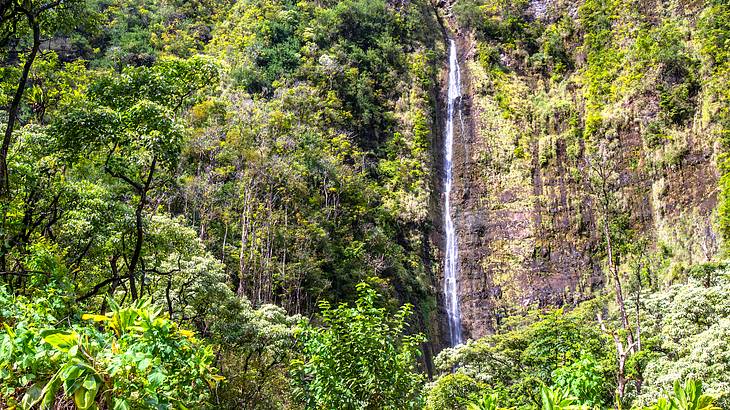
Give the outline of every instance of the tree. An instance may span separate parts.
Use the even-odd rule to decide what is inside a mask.
[[[649,354],[644,365],[644,386],[635,403],[646,405],[661,395],[663,391],[672,389],[673,382],[678,379],[689,379],[702,380],[703,388],[725,400],[730,377],[727,366],[730,361],[730,301],[727,297],[730,292],[730,284],[726,277],[727,267],[715,268],[716,283],[706,288],[703,277],[694,279],[690,277],[686,283],[676,283],[666,289],[646,295],[643,300],[645,307],[642,318],[644,330],[647,336],[645,344]]]
[[[468,343],[460,347],[442,351],[434,361],[439,371],[445,373],[455,371],[466,375],[489,391],[498,395],[500,403],[509,406],[540,406],[542,386],[564,386],[578,392],[591,392],[586,398],[598,403],[610,403],[613,386],[613,352],[606,348],[606,339],[595,326],[595,322],[584,322],[580,315],[592,315],[592,305],[587,312],[582,309],[566,314],[559,310],[544,316],[534,323]]]
[[[72,110],[56,125],[56,129],[63,141],[62,145],[67,149],[87,145],[94,147],[97,155],[102,152],[103,163],[101,165],[104,172],[126,187],[136,200],[134,204],[133,229],[131,236],[131,250],[123,248],[127,270],[126,278],[129,284],[132,300],[138,299],[138,289],[136,280],[144,239],[144,214],[158,169],[169,170],[175,165],[182,140],[182,132],[174,120],[172,113],[165,107],[147,100],[141,100],[128,107],[117,109],[96,105],[94,101],[82,103]],[[118,279],[112,277],[95,286],[89,293],[79,296],[80,301],[94,295],[103,287]],[[78,153],[83,153],[84,149],[79,149]]]
[[[626,237],[627,228],[626,215],[621,209],[617,209],[617,174],[605,165],[616,161],[609,141],[598,141],[594,155],[587,155],[585,159],[589,174],[588,187],[598,206],[597,213],[601,221],[603,238],[605,242],[605,246],[608,275],[614,286],[614,295],[619,314],[619,319],[622,329],[621,333],[607,327],[600,311],[596,316],[603,332],[612,336],[617,352],[617,395],[623,399],[628,381],[626,367],[630,357],[638,353],[641,349],[641,330],[639,314],[640,285],[636,292],[637,301],[636,306],[637,311],[636,322],[633,329],[629,321],[620,271],[620,259],[625,250],[628,241]],[[637,388],[642,385],[638,381]]]
[[[5,47],[11,44],[26,44],[25,37],[29,31],[31,36],[30,49],[25,53],[23,65],[9,105],[7,109],[8,117],[0,149],[0,196],[6,196],[10,193],[7,157],[11,146],[13,134],[18,119],[23,96],[28,84],[28,79],[31,69],[41,48],[42,35],[52,35],[59,31],[68,31],[75,26],[90,21],[93,14],[87,12],[85,0],[51,0],[38,2],[31,0],[10,0],[0,3],[0,46]]]
[[[469,402],[476,406],[476,403],[481,401],[482,397],[477,397],[483,387],[472,378],[460,372],[456,372],[441,376],[428,386],[426,398],[426,410],[432,410],[447,409],[472,410],[468,405]]]
[[[415,371],[415,360],[419,352],[419,344],[425,339],[420,335],[405,335],[406,321],[411,312],[410,305],[403,305],[393,316],[384,308],[376,307],[377,293],[368,284],[360,283],[358,287],[359,296],[353,308],[343,303],[334,309],[327,301],[319,302],[323,327],[317,328],[305,323],[301,325],[299,339],[303,358],[292,361],[292,371],[296,397],[308,408],[371,409],[417,408],[423,376]]]
[[[96,284],[92,289],[78,297],[81,302],[93,296],[109,284],[114,287],[124,278],[128,284],[131,300],[137,300],[140,294],[137,278],[141,271],[145,237],[145,220],[151,192],[160,186],[161,175],[170,180],[178,162],[183,143],[183,125],[177,115],[179,111],[197,99],[199,91],[215,86],[218,72],[215,64],[202,57],[194,57],[187,60],[170,58],[162,60],[153,67],[130,68],[119,74],[110,74],[102,76],[90,86],[89,95],[76,102],[52,127],[60,148],[67,153],[67,160],[74,165],[86,157],[94,159],[96,167],[113,180],[127,196],[133,198],[130,202],[133,212],[131,233],[121,232],[121,251],[111,258],[113,266],[120,257],[126,266],[126,274],[120,277],[112,265],[113,275]]]

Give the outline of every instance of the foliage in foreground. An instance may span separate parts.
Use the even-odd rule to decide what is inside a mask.
[[[376,306],[377,292],[362,282],[358,287],[359,296],[353,308],[343,304],[333,308],[328,302],[320,302],[323,327],[315,327],[306,323],[301,325],[300,342],[303,359],[292,362],[295,392],[307,408],[318,409],[326,408],[349,409],[385,409],[418,408],[419,396],[424,377],[415,371],[414,367],[420,344],[425,339],[420,335],[404,335],[407,325],[406,319],[411,315],[411,307],[405,304],[392,316],[385,308]]]
[[[67,317],[59,317],[64,305],[57,300],[48,299],[31,302],[23,297],[13,297],[0,287],[0,321],[5,326],[0,336],[0,397],[7,405],[25,408],[67,406],[72,402],[79,409],[111,408],[118,410],[141,408],[205,408],[212,391],[222,379],[212,366],[214,358],[212,348],[197,340],[192,332],[182,329],[174,322],[159,315],[161,310],[153,309],[147,301],[139,301],[128,307],[120,307],[110,299],[111,311],[104,315],[82,315],[80,322],[78,312],[69,311]]]
[[[466,399],[486,392],[495,394],[500,404],[507,407],[535,406],[541,402],[541,385],[560,388],[581,403],[593,407],[609,407],[615,405],[614,389],[616,385],[616,350],[592,318],[608,306],[599,299],[581,305],[570,313],[558,311],[528,319],[528,325],[508,326],[500,333],[470,342],[458,348],[444,350],[434,362],[443,375],[430,385],[427,396],[429,409],[464,408]],[[730,349],[728,344],[730,305],[726,296],[730,291],[730,279],[725,263],[698,265],[688,271],[686,277],[662,289],[645,291],[640,295],[638,312],[641,325],[641,351],[626,362],[627,393],[621,404],[623,408],[640,408],[652,406],[673,389],[675,380],[702,380],[702,391],[716,398],[718,406],[727,408],[730,378],[727,366]],[[617,313],[609,306],[607,321],[618,322]],[[637,312],[636,299],[627,304],[629,312]],[[696,389],[689,384],[685,389]]]
[[[439,370],[445,373],[457,369],[457,374],[438,379],[431,388],[428,398],[430,408],[457,408],[464,396],[485,390],[497,393],[500,403],[509,406],[522,406],[537,405],[541,400],[541,386],[546,385],[559,387],[586,403],[598,406],[605,406],[611,403],[614,388],[613,353],[609,344],[593,322],[584,320],[579,311],[568,313],[557,311],[532,324],[465,344],[457,348],[444,350],[436,359],[435,363]]]
[[[712,396],[703,394],[702,383],[689,378],[683,387],[678,380],[674,382],[673,389],[651,406],[645,407],[637,407],[634,409],[649,410],[721,410],[713,404],[715,400]],[[537,405],[527,406],[530,408],[544,410],[587,410],[595,407],[580,401],[575,397],[570,395],[570,391],[559,388],[549,388],[544,385],[541,389],[541,402]],[[498,405],[497,394],[486,394],[480,397],[472,396],[471,400],[467,402],[467,410],[493,410],[504,409]]]

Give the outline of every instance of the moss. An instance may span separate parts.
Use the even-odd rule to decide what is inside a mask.
[[[482,43],[480,42],[477,46],[477,58],[481,66],[487,71],[491,71],[493,66],[499,63],[499,51],[497,48],[486,43]]]
[[[426,152],[430,145],[431,135],[431,129],[427,116],[422,112],[415,112],[413,120],[413,138],[414,144],[413,155],[418,156]]]
[[[704,71],[708,72],[711,76],[707,86],[707,92],[715,102],[714,106],[718,107],[713,114],[714,119],[720,124],[720,128],[716,135],[721,151],[718,157],[718,168],[720,172],[718,205],[719,227],[726,249],[730,239],[730,160],[729,154],[730,150],[730,49],[726,46],[730,40],[730,5],[726,1],[714,0],[709,2],[709,7],[704,11],[698,24],[698,28],[702,54],[705,60]]]
[[[642,135],[643,137],[645,146],[649,148],[655,148],[663,143],[670,138],[664,131],[664,126],[663,122],[659,121],[651,121],[646,128],[646,129]]]
[[[584,32],[582,50],[586,55],[586,65],[582,72],[583,91],[586,102],[584,137],[589,139],[597,135],[603,124],[601,112],[601,108],[608,102],[611,95],[613,80],[617,77],[617,73],[621,65],[622,51],[613,45],[613,23],[615,19],[615,5],[613,1],[595,0],[587,0],[579,9],[579,21]]]
[[[421,52],[417,52],[411,55],[409,59],[409,71],[416,79],[419,85],[422,89],[427,90],[433,87],[436,76],[436,70],[437,64],[435,63],[436,59],[435,53],[432,51],[423,51]]]
[[[570,55],[570,51],[566,43],[566,39],[572,35],[574,30],[572,19],[565,16],[556,23],[551,24],[547,26],[538,40],[539,51],[531,56],[530,60],[535,68],[539,70],[543,70],[545,74],[549,74],[553,81],[558,81],[565,74],[574,69],[574,62]]]
[[[695,105],[693,99],[697,93],[699,88],[697,84],[693,82],[686,82],[672,87],[660,87],[660,95],[659,104],[661,111],[661,115],[670,122],[676,125],[681,125],[691,118],[695,111]]]
[[[519,145],[514,148],[513,153],[514,157],[520,159],[524,159],[527,157],[526,153],[524,149],[521,145]]]
[[[669,2],[660,6],[636,0],[581,0],[576,18],[571,2],[548,2],[546,14],[531,15],[537,2],[528,11],[496,0],[482,4],[477,20],[475,59],[469,67],[480,88],[473,101],[479,116],[476,126],[481,176],[488,194],[487,209],[505,209],[524,218],[525,223],[507,234],[530,236],[519,243],[500,237],[486,244],[497,257],[488,259],[494,282],[515,293],[532,290],[519,279],[516,272],[530,274],[541,268],[528,263],[537,251],[551,247],[558,253],[568,249],[590,259],[585,265],[599,264],[606,256],[595,234],[601,223],[591,185],[596,182],[591,167],[605,169],[614,210],[627,218],[610,227],[621,248],[620,268],[627,271],[633,239],[662,240],[681,251],[683,238],[675,232],[679,216],[691,210],[707,220],[706,207],[713,199],[712,151],[718,138],[725,154],[718,159],[723,174],[730,173],[730,119],[721,123],[729,111],[730,53],[726,50],[730,35],[730,21],[717,13],[728,8],[722,0],[689,6]],[[730,203],[730,177],[721,178],[720,204]],[[675,264],[705,255],[680,251],[666,258]],[[730,238],[730,205],[721,205],[720,217]],[[588,277],[575,286],[588,291],[597,282]],[[698,103],[707,114],[705,123],[697,120]],[[698,22],[698,8],[712,9]],[[514,262],[514,266],[495,268],[494,262]],[[704,24],[708,39],[702,41],[698,29]],[[579,262],[566,269],[584,270]],[[512,221],[495,213],[499,223]],[[513,26],[516,30],[507,36],[502,31]],[[698,46],[703,45],[705,55],[701,57]],[[536,245],[535,241],[543,236],[549,237]]]
[[[552,159],[556,158],[555,141],[554,137],[549,135],[539,137],[538,144],[538,160],[541,167],[546,167]]]

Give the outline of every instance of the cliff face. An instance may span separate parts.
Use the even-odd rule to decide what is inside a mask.
[[[534,308],[568,305],[590,298],[605,285],[606,234],[613,239],[615,260],[626,275],[644,270],[660,271],[666,280],[689,264],[712,260],[719,248],[715,224],[718,178],[716,133],[718,127],[713,117],[713,97],[703,77],[701,52],[696,48],[699,5],[664,6],[647,1],[612,2],[609,10],[595,9],[593,3],[550,0],[504,4],[496,8],[451,7],[452,31],[457,31],[464,95],[462,101],[463,127],[456,127],[453,204],[459,244],[461,317],[466,337],[477,338],[493,331],[503,318]],[[681,57],[696,62],[696,72],[678,71],[672,56],[645,57],[637,47],[643,42],[672,41]],[[608,26],[599,30],[608,39],[595,50],[593,18],[601,12],[610,14]],[[517,19],[526,33],[518,38],[506,38],[498,25]],[[609,64],[595,55],[618,56]]]

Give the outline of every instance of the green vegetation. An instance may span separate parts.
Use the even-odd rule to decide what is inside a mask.
[[[369,306],[362,315],[381,314],[382,323],[361,322],[373,341],[372,380],[353,390],[357,401],[373,383],[383,387],[371,406],[420,398],[421,376],[415,369],[421,338],[406,334],[435,330],[420,324],[430,322],[435,299],[426,267],[431,257],[427,235],[431,171],[430,157],[438,60],[435,13],[425,1],[396,5],[384,1],[310,2],[268,1],[221,2],[128,0],[100,1],[7,2],[0,6],[0,102],[4,136],[0,158],[2,227],[0,265],[3,302],[0,407],[75,406],[82,408],[278,408],[309,404],[308,377],[296,386],[292,362],[311,360],[319,327],[299,324],[302,315],[316,315],[313,324],[340,310],[316,310],[326,299],[334,304],[358,299],[358,282],[383,283],[382,307]],[[386,316],[390,309],[409,301],[418,304],[418,315]],[[381,326],[391,326],[391,350],[377,351]],[[393,374],[389,381],[378,380],[383,363]],[[373,359],[380,354],[399,356],[395,363]],[[395,104],[404,95],[409,102]]]
[[[294,375],[295,393],[305,404],[305,408],[353,408],[376,409],[417,408],[422,381],[422,377],[414,370],[415,357],[419,354],[418,344],[424,340],[420,335],[404,336],[406,321],[412,308],[406,304],[391,317],[386,313],[385,309],[375,306],[377,293],[364,283],[358,286],[360,295],[354,308],[343,305],[333,309],[328,302],[320,302],[321,314],[324,328],[317,328],[305,323],[300,330],[299,339],[304,360],[294,360],[292,367]]]
[[[443,351],[436,359],[436,365],[443,372],[448,372],[452,369],[467,376],[461,383],[477,383],[481,389],[496,393],[500,405],[524,406],[540,404],[542,385],[555,385],[574,395],[583,402],[591,405],[604,406],[612,402],[615,387],[613,361],[614,352],[609,349],[610,343],[590,319],[586,322],[575,313],[567,314],[557,311],[530,325],[467,344],[462,347]]]
[[[683,388],[679,381],[675,381],[672,392],[661,398],[651,406],[643,407],[644,410],[674,409],[691,410],[719,410],[720,408],[713,405],[713,397],[703,394],[701,383],[689,379]],[[541,390],[541,402],[533,408],[544,410],[561,410],[590,409],[595,407],[585,403],[581,403],[576,397],[570,396],[567,391],[559,388],[554,389],[543,386]],[[496,395],[487,395],[478,399],[468,402],[468,410],[495,410],[500,409]]]
[[[201,343],[191,331],[181,329],[173,322],[160,316],[161,309],[153,310],[148,301],[138,301],[129,307],[122,308],[110,299],[110,312],[105,315],[87,314],[81,315],[66,307],[61,299],[38,297],[33,303],[22,297],[11,297],[3,287],[0,294],[4,309],[0,314],[6,330],[0,337],[0,373],[3,386],[2,397],[9,406],[52,408],[56,403],[72,401],[78,409],[96,408],[97,403],[116,409],[202,406],[208,402],[212,391],[224,377],[217,375],[212,365],[214,358],[212,348]],[[60,314],[65,314],[70,325],[59,324]],[[99,328],[92,322],[100,322]]]
[[[708,72],[710,80],[707,88],[712,102],[712,113],[718,124],[714,131],[722,149],[718,156],[718,167],[721,174],[719,186],[720,190],[718,209],[720,221],[720,230],[725,238],[730,237],[730,177],[728,177],[728,151],[730,147],[730,112],[728,108],[728,102],[730,102],[730,87],[728,87],[728,78],[730,78],[730,57],[726,45],[728,40],[730,25],[730,8],[726,3],[719,1],[711,2],[703,13],[699,26],[700,30],[701,52],[706,61],[705,68]]]
[[[452,2],[377,0],[8,0],[0,2],[0,393],[1,409],[490,409],[599,409],[711,410],[730,407],[730,274],[726,261],[730,222],[730,8],[725,0],[654,3],[642,0],[519,1],[463,0]],[[470,291],[469,304],[490,306],[490,335],[445,350],[439,305],[439,153],[446,33],[458,33],[464,83],[463,123],[474,132],[455,156],[465,175],[483,179],[485,187],[459,187],[458,204],[490,203],[489,213],[463,212],[474,226],[459,226],[464,246],[496,246],[475,254],[469,281],[488,283],[490,292]],[[498,229],[518,238],[530,259],[516,259]],[[558,288],[522,295],[520,285],[534,283]],[[509,227],[477,223],[513,214]],[[558,259],[566,271],[554,282],[549,265]]]
[[[603,310],[601,301],[590,301],[569,313],[559,311],[526,319],[532,323],[515,327],[508,325],[504,332],[475,341],[454,349],[445,349],[436,359],[436,364],[442,375],[430,387],[427,394],[428,408],[461,408],[485,394],[492,395],[500,407],[543,407],[545,386],[550,386],[554,403],[570,396],[572,405],[579,403],[590,408],[612,406],[616,392],[617,352],[608,334],[603,333],[595,320],[596,309]],[[728,398],[726,365],[729,349],[727,345],[727,318],[730,313],[726,300],[728,278],[726,269],[708,267],[712,280],[708,283],[704,275],[659,291],[645,293],[640,296],[641,350],[628,358],[625,371],[626,383],[623,405],[641,408],[688,408],[688,404],[672,404],[672,397],[664,405],[660,397],[673,389],[676,400],[695,402],[696,408],[704,408],[714,401],[724,406]],[[677,379],[689,381],[680,394]],[[619,321],[619,312],[615,310],[612,321]],[[703,390],[712,394],[700,399]],[[626,309],[637,310],[630,301]]]

